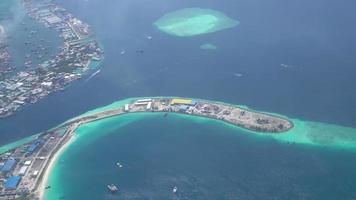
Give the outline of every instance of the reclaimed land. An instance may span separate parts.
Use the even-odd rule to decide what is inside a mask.
[[[2,171],[1,179],[8,180],[14,177],[18,181],[9,188],[6,187],[9,183],[4,182],[5,187],[0,190],[0,198],[16,198],[23,197],[29,199],[43,199],[43,195],[46,188],[47,179],[56,159],[67,145],[72,141],[76,129],[84,124],[111,117],[133,113],[164,113],[164,115],[171,113],[190,115],[220,120],[231,124],[254,132],[274,134],[280,134],[293,128],[293,123],[287,119],[281,117],[263,113],[227,104],[210,101],[178,98],[162,97],[155,98],[135,99],[128,100],[125,104],[119,106],[89,114],[70,120],[55,128],[47,132],[41,134],[32,141],[14,148],[5,153],[0,155],[0,161],[15,163],[5,171]]]
[[[169,113],[191,117],[197,117],[222,121],[232,127],[246,130],[246,132],[251,133],[258,137],[264,137],[273,138],[280,142],[288,144],[300,144],[323,147],[329,147],[337,149],[356,151],[356,137],[355,133],[356,129],[335,125],[291,119],[277,114],[270,114],[257,111],[241,106],[237,106],[214,101],[171,97],[156,97],[152,98],[133,98],[119,101],[107,106],[96,109],[67,121],[60,125],[46,132],[40,134],[32,140],[25,143],[20,143],[17,145],[12,145],[12,149],[0,154],[0,185],[5,186],[0,189],[0,199],[43,199],[45,191],[51,187],[48,185],[48,178],[55,164],[57,159],[66,148],[68,146],[75,142],[78,135],[75,134],[76,130],[83,125],[108,118],[133,113],[161,113],[166,117]]]

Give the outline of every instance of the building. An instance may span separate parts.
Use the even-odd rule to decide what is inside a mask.
[[[34,141],[29,147],[27,150],[27,154],[31,154],[36,151],[39,146],[45,142],[41,139],[37,139],[39,140]]]
[[[19,173],[20,176],[24,176],[25,175],[28,168],[28,166],[24,166],[20,168]]]
[[[135,103],[136,106],[146,106],[153,101],[151,100],[153,99],[139,99],[141,100],[137,100]]]
[[[190,107],[191,106],[184,105],[180,105],[179,108],[179,112],[186,112]]]
[[[129,111],[129,104],[125,104],[124,111],[127,112]]]
[[[49,16],[44,19],[51,25],[62,22],[61,18],[57,17],[59,16],[54,15],[50,16]]]
[[[39,173],[39,171],[37,170],[35,170],[32,175],[32,177],[37,177]]]
[[[135,101],[138,103],[143,103],[143,102],[147,103],[152,101],[152,99],[142,99]]]
[[[151,110],[152,108],[152,102],[149,102],[147,105],[146,110]]]
[[[14,159],[10,159],[6,161],[0,171],[4,173],[10,172],[15,166],[16,164],[16,160]]]
[[[9,178],[4,182],[4,186],[5,190],[16,190],[17,187],[20,182],[21,178],[20,176],[13,176]]]
[[[184,105],[191,106],[195,106],[197,102],[191,99],[184,99],[176,98],[171,100],[170,105]]]
[[[32,161],[30,160],[26,160],[28,161],[25,161],[24,165],[27,166],[31,165]]]

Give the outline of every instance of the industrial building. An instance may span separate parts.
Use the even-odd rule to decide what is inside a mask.
[[[25,175],[28,168],[28,166],[24,166],[20,168],[19,173],[20,176],[24,176]]]
[[[3,173],[6,173],[12,171],[12,170],[15,166],[16,164],[16,160],[14,159],[10,159],[6,161],[0,171]]]
[[[185,105],[180,105],[179,108],[179,112],[186,112],[190,107],[191,106]]]
[[[44,143],[44,140],[40,139],[39,139],[35,141],[29,146],[29,148],[27,150],[27,155],[29,155],[35,152],[40,145]]]
[[[32,161],[30,160],[26,160],[28,161],[25,161],[24,165],[27,166],[31,165]]]
[[[4,186],[5,190],[15,190],[17,187],[21,179],[21,177],[19,176],[13,176],[9,178],[4,182]]]
[[[37,177],[39,173],[39,171],[37,170],[35,170],[32,175],[32,177]]]
[[[146,110],[151,110],[152,108],[152,102],[149,102],[147,105]]]
[[[153,99],[139,99],[141,100],[137,100],[134,105],[139,106],[146,106],[153,101],[151,100]]]
[[[127,112],[129,111],[129,104],[125,104],[124,111]]]
[[[185,105],[190,106],[194,106],[198,103],[194,100],[190,99],[185,99],[175,98],[171,100],[170,105],[174,106],[175,105]]]

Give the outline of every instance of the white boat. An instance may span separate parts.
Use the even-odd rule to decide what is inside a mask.
[[[107,188],[108,188],[110,192],[114,193],[118,191],[118,187],[116,185],[112,184],[108,185]]]
[[[175,193],[173,194],[177,193],[178,189],[176,186],[172,189],[172,193]]]
[[[124,167],[118,162],[115,164],[120,168]]]
[[[233,75],[237,77],[242,77],[244,75],[240,73],[234,73]]]
[[[123,50],[119,53],[122,55],[123,55],[127,52],[124,50]]]

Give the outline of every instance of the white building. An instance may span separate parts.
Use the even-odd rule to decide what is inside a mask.
[[[26,161],[25,161],[24,165],[27,166],[31,165],[32,161],[30,160]]]
[[[20,176],[24,176],[28,168],[28,166],[24,166],[20,168],[19,173]]]

